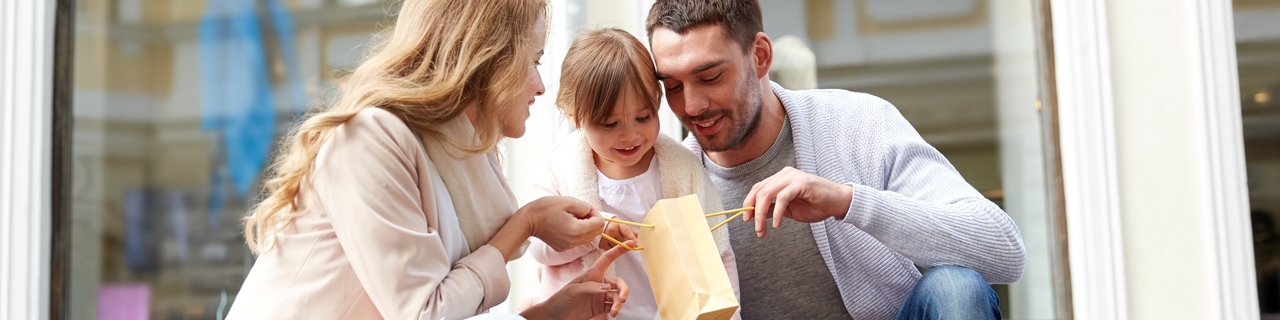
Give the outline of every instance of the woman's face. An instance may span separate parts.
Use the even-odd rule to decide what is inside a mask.
[[[546,30],[545,18],[541,17],[534,23],[532,46],[534,61],[520,62],[526,63],[530,71],[528,81],[517,97],[510,105],[502,106],[497,115],[501,126],[502,133],[505,137],[516,138],[522,137],[526,130],[525,122],[530,116],[529,108],[535,102],[535,97],[543,94],[545,89],[538,70],[539,61],[544,53]]]

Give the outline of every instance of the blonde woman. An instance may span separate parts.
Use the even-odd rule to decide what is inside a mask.
[[[461,319],[485,312],[506,299],[510,285],[504,264],[520,255],[530,236],[562,250],[590,243],[605,225],[599,214],[586,203],[566,197],[545,197],[518,208],[500,167],[494,147],[502,137],[522,137],[531,103],[545,91],[536,66],[546,39],[545,0],[405,0],[394,26],[379,35],[365,61],[349,76],[336,103],[302,123],[289,138],[272,166],[272,178],[266,182],[265,198],[246,218],[246,242],[259,256],[230,310],[229,319]],[[617,314],[629,291],[623,280],[603,277],[605,268],[623,252],[615,250],[548,300],[523,312],[528,319],[586,319],[606,313]]]

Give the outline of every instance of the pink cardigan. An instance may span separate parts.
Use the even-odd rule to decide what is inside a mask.
[[[414,132],[390,112],[370,107],[344,123],[321,149],[312,172],[312,189],[302,190],[300,215],[275,236],[275,246],[260,254],[229,311],[228,319],[455,319],[478,315],[506,300],[510,285],[505,262],[497,248],[486,245],[471,253],[459,227],[448,193]],[[478,161],[496,160],[490,155],[473,157]]]

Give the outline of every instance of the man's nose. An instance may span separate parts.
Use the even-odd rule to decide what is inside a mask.
[[[698,90],[687,87],[683,93],[685,114],[689,116],[698,116],[704,112],[709,108],[709,102],[705,94]]]

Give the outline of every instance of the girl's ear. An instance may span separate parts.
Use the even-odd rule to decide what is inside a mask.
[[[573,115],[569,114],[565,114],[566,119],[576,128],[580,129],[578,123]]]

